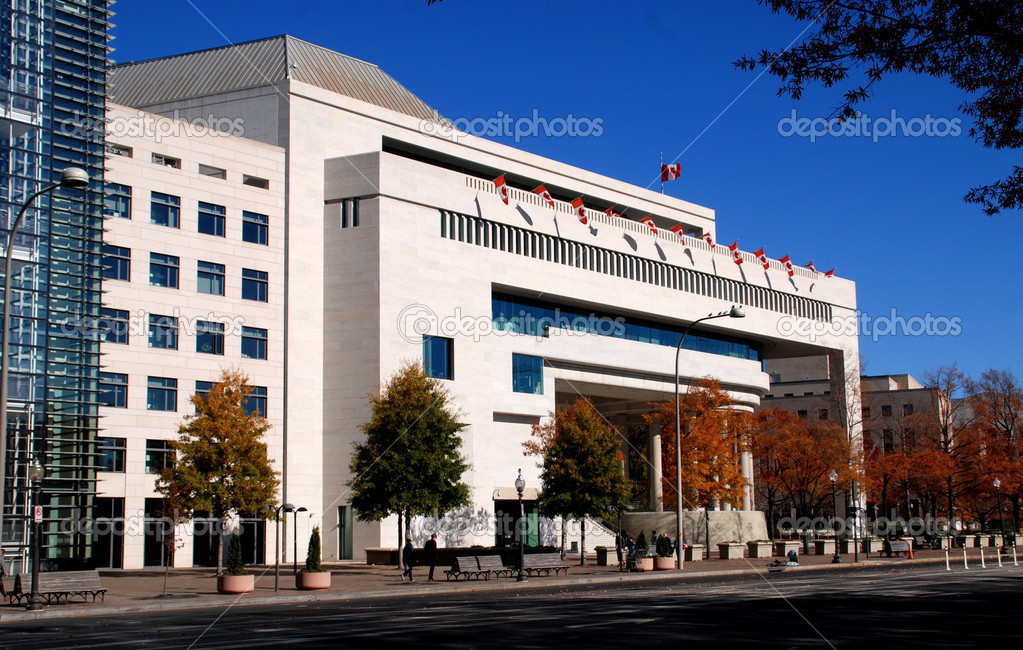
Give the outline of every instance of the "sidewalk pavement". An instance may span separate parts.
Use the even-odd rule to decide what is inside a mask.
[[[571,567],[567,577],[533,577],[526,583],[519,583],[513,578],[493,578],[488,581],[446,581],[443,571],[448,567],[437,566],[434,582],[427,582],[428,567],[418,566],[414,571],[415,583],[403,582],[398,567],[352,563],[328,566],[332,573],[332,587],[326,590],[306,591],[296,589],[292,565],[280,565],[279,591],[274,592],[274,566],[249,569],[256,577],[255,590],[249,594],[229,595],[217,593],[214,569],[177,569],[137,571],[101,571],[103,586],[108,589],[105,601],[49,605],[39,612],[26,612],[23,605],[0,605],[0,621],[5,622],[181,609],[390,597],[427,593],[449,593],[548,587],[578,584],[616,584],[624,582],[680,578],[691,579],[764,573],[774,558],[724,560],[714,559],[685,563],[683,571],[662,571],[639,573],[623,573],[615,566],[606,567],[596,566],[594,558],[588,556],[586,566],[579,566],[578,557],[567,560],[566,565]],[[910,564],[945,564],[945,551],[916,551],[915,560],[860,554],[860,563],[855,565],[853,555],[842,555],[842,564],[832,564],[833,555],[800,555],[800,567],[789,567],[787,571],[844,569],[859,566],[882,566]],[[970,568],[980,567],[981,549],[967,549]],[[984,553],[988,568],[997,566],[997,549],[985,548]],[[953,549],[950,559],[953,568],[963,566],[962,549]],[[1002,561],[1012,567],[1013,559],[1011,551]],[[9,590],[13,586],[13,578],[8,576],[5,583]]]

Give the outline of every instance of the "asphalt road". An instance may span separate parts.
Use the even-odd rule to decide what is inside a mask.
[[[204,648],[313,647],[391,647],[407,645],[466,648],[694,648],[707,649],[753,647],[802,648],[1023,648],[1023,626],[1018,625],[1023,583],[1023,567],[947,571],[935,566],[782,573],[692,581],[637,582],[629,585],[538,588],[543,579],[534,579],[528,589],[419,595],[397,598],[219,609],[204,609],[0,624],[0,645],[5,648]]]

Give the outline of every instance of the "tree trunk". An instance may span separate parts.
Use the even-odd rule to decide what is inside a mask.
[[[402,536],[403,530],[403,524],[402,520],[403,516],[403,511],[398,512],[397,532],[398,538],[398,569],[404,572],[403,556],[404,550],[404,541]]]
[[[580,566],[585,566],[585,528],[586,518],[582,517],[580,520],[581,524],[581,531],[580,554]]]
[[[561,559],[564,560],[567,541],[567,517],[563,516],[562,519],[561,547],[560,549],[561,553]],[[520,538],[520,542],[522,541]]]
[[[224,518],[222,517],[217,518],[218,524],[218,529],[216,537],[217,539],[217,549],[216,553],[217,561],[217,574],[218,576],[223,574],[222,565],[222,553],[223,547],[222,547],[224,528]]]

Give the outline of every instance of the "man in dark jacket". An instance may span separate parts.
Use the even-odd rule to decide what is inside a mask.
[[[434,532],[431,537],[425,544],[423,549],[425,557],[429,567],[428,581],[434,581],[434,573],[438,557],[437,542],[436,540],[437,536]]]
[[[415,550],[411,538],[406,538],[406,543],[403,548],[402,557],[403,564],[405,569],[402,576],[402,581],[407,577],[410,582],[414,582],[412,571],[415,561]]]

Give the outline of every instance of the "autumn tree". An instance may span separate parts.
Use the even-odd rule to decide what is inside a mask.
[[[856,119],[858,105],[870,98],[874,85],[893,75],[910,72],[946,80],[964,94],[959,109],[974,121],[969,134],[986,147],[996,149],[1017,149],[1023,146],[1023,28],[1023,3],[992,0],[969,2],[937,2],[933,0],[757,0],[776,13],[786,13],[801,23],[814,22],[812,35],[799,43],[778,51],[764,50],[754,56],[744,56],[734,63],[738,68],[752,71],[763,67],[783,82],[777,93],[799,100],[809,84],[819,84],[827,88],[839,84],[849,84],[835,113],[843,119]],[[987,214],[1023,207],[1023,168],[1015,165],[1007,178],[969,190],[964,200],[979,204]]]
[[[353,477],[347,484],[352,490],[352,504],[360,521],[378,521],[393,514],[398,515],[398,548],[403,547],[403,537],[411,537],[411,518],[447,512],[469,504],[469,487],[461,478],[470,468],[460,451],[462,440],[460,434],[465,425],[458,421],[458,413],[452,409],[449,393],[439,380],[427,376],[419,363],[404,363],[376,395],[369,396],[372,413],[370,420],[362,425],[365,440],[355,443],[350,468]]]
[[[991,472],[1001,480],[1003,493],[1011,503],[1014,531],[1019,529],[1020,501],[1023,494],[1023,389],[1012,371],[991,369],[983,373],[979,379],[968,384],[970,406],[977,418],[978,424],[984,429],[989,451],[992,456]]]
[[[585,517],[606,517],[625,508],[632,488],[624,473],[624,461],[619,434],[594,408],[586,399],[578,399],[572,405],[559,408],[550,414],[546,422],[535,424],[532,429],[532,439],[524,443],[524,454],[540,457],[542,489],[538,498],[538,509],[544,516],[576,519],[581,522],[581,544],[580,565],[585,562]]]
[[[176,456],[170,466],[163,469],[156,483],[156,488],[164,497],[164,511],[176,513],[175,519],[189,520],[198,512],[204,512],[221,522],[232,513],[258,515],[264,505],[275,505],[279,474],[273,470],[264,437],[271,425],[262,414],[246,410],[246,401],[252,390],[246,375],[239,370],[227,368],[206,394],[194,394],[190,400],[197,412],[186,416],[179,428],[179,438],[169,444]],[[221,572],[222,536],[217,534],[217,571]]]

